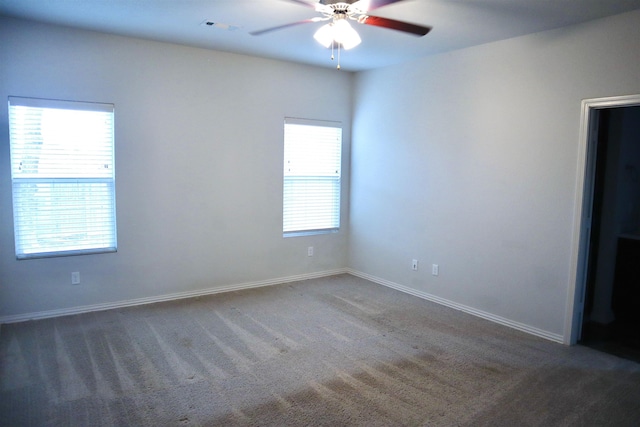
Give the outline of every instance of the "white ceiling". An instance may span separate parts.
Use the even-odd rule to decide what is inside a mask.
[[[0,0],[0,14],[33,20],[99,31],[212,49],[299,62],[325,67],[336,67],[336,62],[330,60],[330,51],[320,46],[313,38],[314,31],[324,23],[305,24],[253,37],[250,32],[314,17],[318,14],[312,9],[290,0]],[[640,0],[405,0],[376,9],[371,15],[384,17],[433,27],[432,31],[423,38],[384,28],[353,24],[363,40],[361,45],[340,55],[342,70],[356,71],[380,67],[433,54],[560,27],[620,13],[640,8]],[[207,20],[239,28],[231,31],[215,26],[202,25]]]

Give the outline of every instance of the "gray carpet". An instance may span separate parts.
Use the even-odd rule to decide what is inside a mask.
[[[568,347],[524,334],[348,275],[331,277],[173,302],[6,325],[0,331],[0,424],[8,426],[250,426],[606,426],[640,426],[640,365],[583,347]]]

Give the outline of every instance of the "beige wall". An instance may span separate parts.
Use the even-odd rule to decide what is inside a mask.
[[[0,18],[0,98],[6,101],[0,108],[0,318],[10,316],[201,290],[346,268],[350,123],[352,74],[288,63]],[[11,203],[7,109],[6,99],[8,95],[115,103],[118,253],[23,261],[15,261]],[[339,234],[282,239],[282,185],[283,121],[285,116],[341,121],[345,130],[343,229]],[[72,271],[81,273],[81,285],[71,286]],[[315,246],[315,255],[307,258],[307,246]]]
[[[355,75],[293,64],[9,20],[0,23],[0,98],[10,95],[111,102],[116,104],[116,133],[119,249],[118,254],[28,261],[14,261],[6,107],[0,108],[0,317],[135,299],[344,268],[463,308],[562,341],[571,284],[576,190],[580,151],[579,130],[581,99],[640,93],[640,11],[566,28],[479,46]],[[343,224],[349,224],[340,234],[291,239],[281,238],[282,118],[286,116],[339,120],[345,124],[345,169],[344,199]],[[82,285],[70,285],[70,272],[81,271]],[[440,276],[431,276],[431,263],[440,264]],[[316,257],[306,257],[306,247],[315,246]],[[421,262],[417,273],[410,269],[414,257]]]
[[[572,249],[579,156],[581,99],[640,93],[640,11],[579,25],[443,54],[392,67],[358,74],[355,89],[352,152],[350,267],[364,274],[520,327],[560,341],[564,337],[568,294],[571,289]],[[411,259],[419,259],[421,267],[417,272],[411,270]],[[432,277],[430,267],[437,263],[441,274]]]

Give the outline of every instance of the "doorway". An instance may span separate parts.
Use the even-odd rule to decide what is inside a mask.
[[[579,217],[580,229],[577,256],[576,286],[570,334],[572,344],[578,343],[640,362],[640,97],[623,97],[583,102],[584,174],[582,185],[582,210]]]

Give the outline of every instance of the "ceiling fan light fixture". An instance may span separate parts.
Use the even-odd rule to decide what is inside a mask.
[[[314,35],[315,40],[317,41],[326,48],[330,47],[333,42],[334,38],[334,30],[332,24],[333,23],[329,23],[324,25],[318,29]]]
[[[322,45],[327,48],[331,46],[334,42],[341,45],[346,50],[353,48],[361,43],[361,38],[352,26],[344,19],[340,19],[334,21],[319,28],[314,35],[314,38]]]
[[[360,44],[361,43],[361,39],[357,32],[353,28],[346,19],[339,19],[334,24],[334,39],[338,44],[339,42],[346,51]]]

